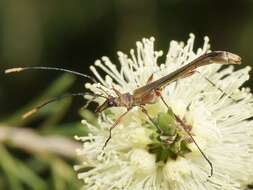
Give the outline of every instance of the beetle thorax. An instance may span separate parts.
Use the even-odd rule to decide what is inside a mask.
[[[116,100],[115,100],[119,107],[120,106],[129,108],[133,107],[134,100],[133,102],[133,96],[129,93],[125,93],[116,98]]]

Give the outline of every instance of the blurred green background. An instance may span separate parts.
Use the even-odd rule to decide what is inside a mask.
[[[85,80],[56,72],[33,71],[7,75],[3,75],[3,70],[10,67],[29,66],[50,66],[66,68],[89,74],[91,73],[88,68],[97,59],[105,55],[110,57],[113,62],[118,63],[116,51],[120,50],[126,53],[135,46],[135,42],[144,37],[154,36],[156,40],[156,48],[167,51],[170,40],[186,41],[190,32],[196,35],[195,47],[202,46],[204,35],[210,36],[212,50],[226,50],[242,55],[244,66],[253,64],[253,1],[242,1],[195,0],[191,1],[181,0],[141,0],[137,1],[125,0],[90,1],[84,0],[1,0],[0,5],[0,96],[0,189],[54,189],[58,190],[67,189],[79,189],[81,184],[71,166],[78,162],[75,156],[75,148],[81,145],[72,138],[76,134],[81,136],[86,134],[85,128],[80,125],[81,118],[86,117],[93,122],[93,114],[86,110],[80,111],[79,109],[84,103],[83,98],[68,99],[52,104],[27,120],[21,120],[20,116],[42,100],[67,92],[83,92]],[[252,80],[246,84],[253,87]]]

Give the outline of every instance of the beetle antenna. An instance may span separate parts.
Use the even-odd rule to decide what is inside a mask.
[[[65,98],[70,97],[83,96],[87,95],[91,95],[95,97],[100,97],[107,98],[104,96],[99,94],[95,94],[89,93],[85,92],[87,93],[76,93],[66,94],[58,96],[57,96],[42,103],[37,106],[31,110],[22,115],[22,118],[25,119],[38,111],[42,108],[53,102],[58,101]]]
[[[5,70],[5,74],[7,74],[15,72],[19,72],[27,70],[53,70],[65,72],[73,74],[79,76],[87,78],[91,80],[95,83],[97,83],[97,82],[95,78],[85,74],[79,72],[66,69],[54,67],[49,67],[38,66],[34,67],[22,67],[12,68]]]

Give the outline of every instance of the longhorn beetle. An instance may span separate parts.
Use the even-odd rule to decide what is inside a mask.
[[[157,102],[160,98],[169,110],[170,109],[169,105],[165,101],[165,100],[161,94],[162,87],[163,88],[171,83],[176,81],[190,76],[197,72],[196,68],[207,65],[216,63],[219,64],[241,64],[241,58],[237,55],[229,52],[223,51],[212,51],[214,52],[207,53],[198,57],[189,63],[169,74],[159,79],[152,82],[153,75],[149,78],[147,84],[134,90],[132,94],[130,92],[124,93],[120,92],[114,88],[113,89],[117,96],[116,97],[109,95],[106,96],[98,94],[86,93],[82,93],[70,94],[57,97],[50,100],[38,106],[29,112],[23,115],[24,118],[34,113],[41,108],[50,103],[54,101],[58,100],[67,96],[81,96],[89,94],[95,97],[102,97],[106,99],[103,104],[96,108],[96,112],[101,112],[106,109],[110,107],[125,107],[127,110],[123,114],[119,116],[109,130],[109,136],[105,142],[103,149],[104,149],[111,138],[112,134],[112,130],[116,127],[125,115],[135,106],[140,107],[142,111],[157,128],[161,135],[163,131],[155,124],[150,116],[144,106],[147,104],[153,104]],[[70,73],[91,79],[94,83],[97,80],[87,75],[78,72],[72,71],[66,69],[51,67],[25,67],[23,68],[14,68],[5,70],[5,73],[18,72],[25,70],[30,70],[34,69],[41,70],[57,70],[66,72]],[[189,130],[187,128],[187,124],[178,116],[174,114],[177,121],[188,135],[192,141],[196,146],[209,165],[211,170],[209,178],[213,175],[213,166],[211,162],[196,142]],[[207,78],[205,79],[214,86],[216,85]],[[219,87],[218,89],[222,91]]]

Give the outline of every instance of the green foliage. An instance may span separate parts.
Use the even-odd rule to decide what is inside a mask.
[[[38,190],[45,190],[49,189],[58,190],[64,190],[79,189],[81,186],[81,182],[77,179],[76,174],[73,169],[73,165],[78,162],[75,155],[75,150],[67,150],[73,145],[79,145],[78,142],[74,141],[73,136],[79,134],[84,136],[87,132],[84,126],[81,125],[79,121],[61,124],[60,122],[65,115],[71,103],[71,99],[67,98],[57,102],[51,103],[55,105],[49,105],[43,108],[26,120],[21,120],[21,115],[47,99],[63,94],[72,84],[74,82],[74,78],[68,75],[62,75],[47,88],[42,95],[20,109],[11,115],[5,120],[1,122],[0,127],[3,134],[0,139],[0,189],[23,190],[31,189]],[[50,138],[49,142],[57,149],[57,143],[54,145],[54,141],[56,142],[60,138],[62,143],[69,143],[65,145],[61,143],[61,147],[66,147],[66,151],[70,152],[70,155],[65,155],[53,151],[50,148],[41,150],[39,149],[44,147],[38,145],[36,140],[37,136],[41,140],[45,142]],[[3,133],[5,131],[15,131],[15,135],[18,137],[18,133],[20,133],[20,137],[25,139],[20,143],[17,147],[13,139],[14,133],[10,137],[8,133]],[[94,115],[86,110],[82,110],[80,114],[93,123],[95,119]],[[29,129],[25,127],[19,128],[22,125],[31,125]],[[32,129],[35,122],[36,124],[36,129]],[[30,145],[24,142],[31,142]]]

